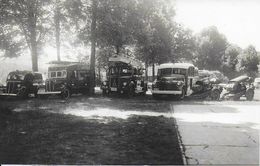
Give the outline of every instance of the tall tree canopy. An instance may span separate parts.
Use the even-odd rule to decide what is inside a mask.
[[[225,51],[224,62],[223,69],[223,73],[230,78],[235,77],[238,71],[238,69],[237,71],[239,60],[239,56],[242,50],[240,47],[233,45],[230,44]]]
[[[206,29],[201,32],[198,37],[198,55],[197,64],[199,68],[213,70],[222,70],[224,54],[228,44],[225,36],[218,32],[217,28],[213,26]]]
[[[48,9],[44,6],[48,5],[48,1],[44,0],[0,0],[1,7],[0,9],[2,14],[0,23],[1,47],[0,47],[3,51],[3,55],[6,57],[15,57],[19,56],[24,48],[29,48],[31,54],[32,62],[32,71],[38,71],[38,49],[41,45],[43,41],[43,38],[46,32],[47,23],[49,18],[47,13],[45,11]]]
[[[250,76],[255,77],[258,72],[258,67],[260,59],[254,46],[251,45],[247,47],[243,52],[243,56],[241,62],[241,70],[246,73]]]

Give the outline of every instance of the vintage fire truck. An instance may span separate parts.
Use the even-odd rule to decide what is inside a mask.
[[[143,64],[139,61],[135,59],[127,57],[128,56],[115,56],[109,58],[109,67],[107,73],[107,80],[103,82],[101,88],[103,92],[104,95],[107,95],[111,93],[126,94],[130,97],[131,97],[137,94],[145,94],[147,90],[147,84],[144,80],[144,76],[143,75],[144,71]]]
[[[48,70],[48,77],[45,82],[45,85],[41,87],[40,88],[38,92],[38,96],[42,98],[49,97],[47,96],[54,95],[60,95],[62,98],[67,99],[73,94],[81,93],[82,94],[88,94],[90,89],[90,70],[88,65],[84,63],[72,62],[68,62],[65,61],[61,62],[51,62],[49,67]]]
[[[43,82],[42,74],[34,72],[28,71],[17,71],[19,70],[11,72],[7,75],[6,86],[2,86],[0,92],[0,96],[15,96],[21,98],[26,98],[30,95],[34,95],[36,98],[38,91],[39,87]]]

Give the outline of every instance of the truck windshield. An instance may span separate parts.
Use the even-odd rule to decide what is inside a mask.
[[[163,69],[159,69],[158,71],[158,75],[159,77],[166,76],[172,76],[174,74],[186,75],[186,69],[176,68],[165,68]]]
[[[131,75],[133,71],[130,67],[112,67],[109,69],[110,75],[125,75],[123,76],[127,75]]]
[[[67,74],[68,73],[64,70],[62,71],[53,71],[49,72],[48,77],[51,78],[66,78]]]
[[[24,80],[24,75],[20,74],[9,74],[7,78],[7,80]]]

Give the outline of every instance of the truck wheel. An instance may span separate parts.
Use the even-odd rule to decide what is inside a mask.
[[[71,93],[69,89],[65,89],[63,90],[62,90],[61,94],[61,98],[64,99],[69,99],[71,95]]]
[[[22,99],[24,99],[28,98],[28,94],[25,88],[23,88],[19,90],[17,94],[18,97]]]
[[[134,86],[130,85],[128,92],[128,97],[131,97],[129,98],[134,97],[135,93],[135,91]]]
[[[185,96],[185,90],[186,89],[182,88],[182,94],[178,95],[178,99],[181,100],[183,100]]]
[[[214,90],[211,92],[211,96],[210,96],[212,100],[216,101],[220,99],[220,94],[219,90]]]
[[[38,98],[38,90],[39,89],[35,90],[34,95],[35,98]]]
[[[109,91],[107,89],[103,89],[102,92],[103,97],[104,96],[108,96],[109,95]]]
[[[248,101],[252,101],[254,97],[254,91],[252,89],[248,89],[250,90],[247,90],[245,96],[246,94],[246,98]]]

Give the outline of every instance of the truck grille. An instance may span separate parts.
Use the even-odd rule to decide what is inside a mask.
[[[179,89],[176,84],[170,83],[169,83],[161,82],[163,83],[159,83],[159,90],[179,90]]]
[[[61,91],[61,86],[62,84],[58,82],[56,82],[52,80],[48,80],[48,82],[47,80],[45,84],[46,92],[50,92]]]
[[[118,78],[111,78],[109,83],[111,84],[108,86],[113,87],[118,87],[118,82],[119,84]]]

